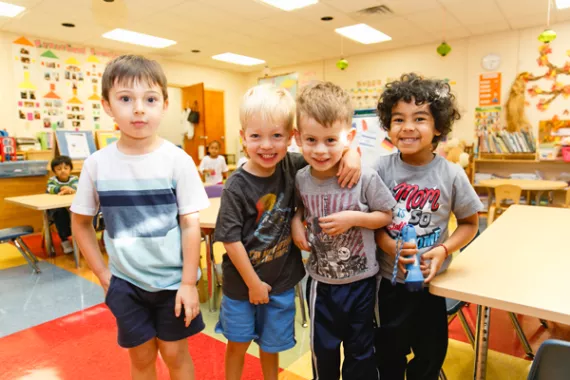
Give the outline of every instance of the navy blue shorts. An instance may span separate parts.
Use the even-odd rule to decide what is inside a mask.
[[[177,318],[174,313],[176,290],[166,290],[155,292],[146,291],[118,277],[112,276],[109,288],[106,295],[105,302],[117,320],[118,332],[118,344],[125,348],[132,348],[140,345],[156,337],[164,341],[175,341],[183,339],[202,331],[205,327],[201,314],[194,318],[189,326],[185,328],[184,319],[184,309],[182,309],[181,315]]]

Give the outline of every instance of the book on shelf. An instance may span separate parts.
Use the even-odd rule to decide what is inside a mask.
[[[505,130],[480,130],[478,133],[478,145],[480,153],[497,153],[501,154],[510,153],[532,153],[536,152],[536,144],[535,139],[531,131],[523,130],[515,132],[509,132]]]

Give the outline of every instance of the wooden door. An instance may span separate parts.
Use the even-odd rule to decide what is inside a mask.
[[[184,149],[193,159],[197,167],[200,163],[199,152],[199,147],[202,146],[205,153],[205,142],[206,144],[205,133],[204,90],[203,82],[194,85],[182,88],[182,109],[190,108],[197,110],[200,114],[199,123],[194,125],[194,135],[192,139],[188,139],[185,135],[184,140]]]
[[[226,154],[225,137],[225,127],[224,104],[224,92],[215,90],[205,90],[204,94],[205,114],[206,123],[205,126],[207,139],[206,140],[208,144],[213,141],[217,141],[221,144],[220,154]]]

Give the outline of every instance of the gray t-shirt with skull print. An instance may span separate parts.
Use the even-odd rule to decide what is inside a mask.
[[[303,202],[308,241],[311,247],[311,253],[307,265],[307,271],[312,278],[318,281],[330,284],[343,284],[355,282],[376,275],[379,269],[376,257],[376,246],[374,238],[374,230],[354,226],[342,234],[335,236],[330,236],[321,230],[318,221],[320,217],[326,216],[339,212],[349,210],[364,212],[381,211],[389,211],[395,206],[396,202],[390,191],[373,169],[363,167],[361,177],[358,183],[351,188],[340,188],[337,176],[324,180],[320,180],[311,175],[311,168],[308,166],[298,171],[296,178],[296,184],[299,199]]]

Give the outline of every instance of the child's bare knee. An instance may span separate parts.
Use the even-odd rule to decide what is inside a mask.
[[[134,348],[129,349],[129,353],[131,360],[132,365],[136,368],[143,369],[155,364],[157,356],[157,348],[155,343],[151,340],[152,344],[149,342]]]
[[[188,343],[186,339],[175,342],[171,342],[159,341],[159,347],[161,356],[168,368],[171,369],[179,368],[185,365],[188,360],[191,360],[190,355],[188,349]]]
[[[241,355],[245,355],[249,346],[252,342],[238,342],[228,341],[227,347],[226,349],[227,355],[237,355],[235,356]]]

